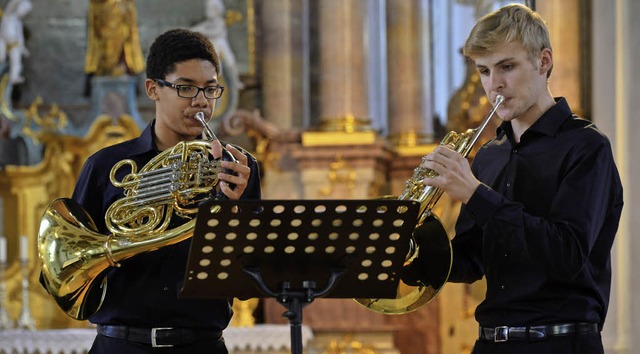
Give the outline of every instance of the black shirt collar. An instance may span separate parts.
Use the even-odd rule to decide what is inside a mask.
[[[555,136],[561,126],[568,118],[572,116],[572,111],[564,97],[556,97],[555,99],[556,103],[548,110],[530,127],[522,135],[531,134],[528,132],[534,132],[550,136]],[[497,129],[497,134],[498,138],[502,134],[506,134],[511,137],[513,136],[513,130],[510,122],[503,122]]]

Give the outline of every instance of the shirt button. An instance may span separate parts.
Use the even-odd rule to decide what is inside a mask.
[[[507,182],[506,185],[507,187],[511,187],[511,182]]]
[[[505,286],[503,285],[502,285],[499,287],[503,290],[505,290]]]
[[[518,150],[517,149],[513,149],[512,152],[513,154],[517,154],[518,152]]]
[[[166,286],[162,289],[165,291],[169,290],[168,289],[168,287]]]

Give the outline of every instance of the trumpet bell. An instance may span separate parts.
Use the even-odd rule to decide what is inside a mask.
[[[446,231],[439,219],[432,214],[425,219],[424,223],[414,230],[412,242],[420,240],[414,252],[408,256],[403,269],[406,273],[400,275],[400,279],[395,298],[389,299],[370,299],[358,298],[354,300],[363,306],[373,311],[384,314],[403,314],[415,311],[420,307],[432,301],[438,294],[444,286],[449,276],[452,264],[452,249],[450,240]]]

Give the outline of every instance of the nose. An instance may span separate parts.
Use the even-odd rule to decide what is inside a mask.
[[[493,71],[490,75],[489,82],[489,87],[491,91],[499,93],[504,87],[504,82],[503,78],[500,74],[495,72],[497,71]]]
[[[199,90],[195,97],[192,98],[192,103],[190,104],[194,107],[205,107],[208,105],[208,101],[204,95],[204,91],[203,90]]]

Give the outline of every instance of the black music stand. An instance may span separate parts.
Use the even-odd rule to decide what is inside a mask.
[[[271,200],[235,201],[223,200],[204,203],[198,211],[181,297],[190,298],[229,298],[236,297],[240,299],[274,297],[288,310],[282,315],[288,318],[291,326],[292,354],[302,354],[301,324],[303,307],[308,305],[317,297],[340,298],[395,298],[402,266],[409,251],[410,239],[418,218],[419,203],[413,201],[391,200]]]

